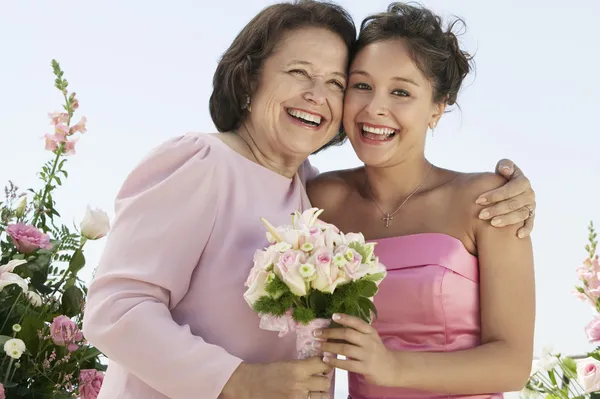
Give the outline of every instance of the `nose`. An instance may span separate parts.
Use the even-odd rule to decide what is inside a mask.
[[[386,99],[381,96],[373,95],[370,101],[365,108],[368,114],[372,116],[388,116],[389,112],[388,104]]]
[[[311,84],[309,88],[304,92],[304,99],[314,105],[323,105],[326,101],[326,88],[324,83],[319,79],[314,79]]]

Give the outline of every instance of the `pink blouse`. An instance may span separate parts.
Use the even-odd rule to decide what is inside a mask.
[[[98,399],[217,398],[231,375],[242,361],[263,362],[291,359],[296,351],[293,334],[279,339],[277,333],[260,330],[258,316],[243,299],[244,283],[251,267],[254,252],[267,244],[264,227],[259,218],[264,217],[275,225],[289,223],[291,212],[310,207],[304,186],[304,181],[318,173],[307,161],[293,179],[286,178],[249,160],[232,150],[214,135],[190,134],[167,141],[149,154],[129,175],[116,198],[116,217],[88,294],[83,325],[85,337],[111,360]]]

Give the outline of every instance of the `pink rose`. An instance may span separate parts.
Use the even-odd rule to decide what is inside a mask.
[[[338,283],[340,283],[343,279],[339,272],[339,268],[332,262],[333,258],[333,253],[326,248],[319,248],[313,256],[311,263],[315,265],[317,277],[312,282],[312,287],[315,289],[323,292],[332,293],[335,289]]]
[[[95,369],[81,369],[79,377],[79,392],[81,399],[96,399],[101,389],[104,377],[103,373]]]
[[[5,394],[5,390],[3,385],[4,384],[0,383],[0,399],[4,399],[6,398]]]
[[[585,327],[585,331],[588,339],[590,343],[592,343],[600,341],[600,318],[596,317]]]
[[[296,251],[289,250],[282,253],[276,265],[275,272],[277,275],[288,287],[294,295],[303,296],[307,294],[307,286],[306,282],[300,273],[300,266],[302,262],[302,254]]]
[[[74,351],[78,349],[77,343],[83,339],[83,335],[74,321],[63,315],[54,318],[50,328],[50,332],[52,340],[57,346],[66,346],[70,352]]]
[[[589,357],[578,362],[577,367],[577,373],[579,381],[582,387],[586,393],[594,392],[600,390],[600,362],[597,360]]]
[[[6,231],[19,252],[24,254],[28,254],[33,252],[39,248],[44,249],[52,249],[48,235],[43,233],[33,226],[31,225],[26,225],[22,223],[9,224]]]

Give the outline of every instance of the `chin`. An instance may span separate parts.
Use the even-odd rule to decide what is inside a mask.
[[[388,143],[385,145],[373,145],[365,143],[358,136],[353,134],[348,136],[350,142],[357,156],[364,165],[374,166],[381,165],[388,161],[393,150]]]

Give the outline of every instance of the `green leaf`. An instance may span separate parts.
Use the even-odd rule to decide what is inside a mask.
[[[74,253],[69,263],[69,267],[68,270],[74,275],[76,275],[85,265],[85,258],[81,249],[77,249]]]
[[[372,321],[371,312],[375,315],[375,318],[379,317],[378,316],[377,310],[374,304],[369,298],[363,297],[359,297],[358,299],[358,303],[360,307],[365,313],[367,316],[368,314],[368,320],[364,320],[370,323]]]
[[[32,315],[25,315],[23,320],[20,324],[22,329],[19,333],[19,338],[24,341],[29,352],[34,354],[37,352],[39,344],[38,330],[44,330],[44,321]]]
[[[0,336],[0,347],[3,347],[7,340],[12,339],[12,337],[11,336],[1,335]]]
[[[61,305],[63,312],[66,316],[71,317],[81,313],[82,306],[83,302],[83,293],[79,288],[75,286],[71,286],[64,291],[62,298]]]
[[[331,316],[326,313],[328,303],[330,303],[332,295],[316,290],[311,290],[308,297],[309,306],[314,312],[317,318],[330,318]]]
[[[378,287],[376,283],[368,280],[363,279],[358,281],[359,287],[360,287],[359,292],[360,295],[366,297],[370,298],[376,295],[378,291]]]
[[[102,355],[102,351],[101,353],[97,348],[93,347],[88,347],[85,351],[80,360],[82,362],[84,362],[90,359],[95,358],[98,356]]]
[[[384,277],[385,279],[386,273],[384,272],[379,272],[381,273],[377,273],[364,276],[363,279],[376,282],[382,280]]]

